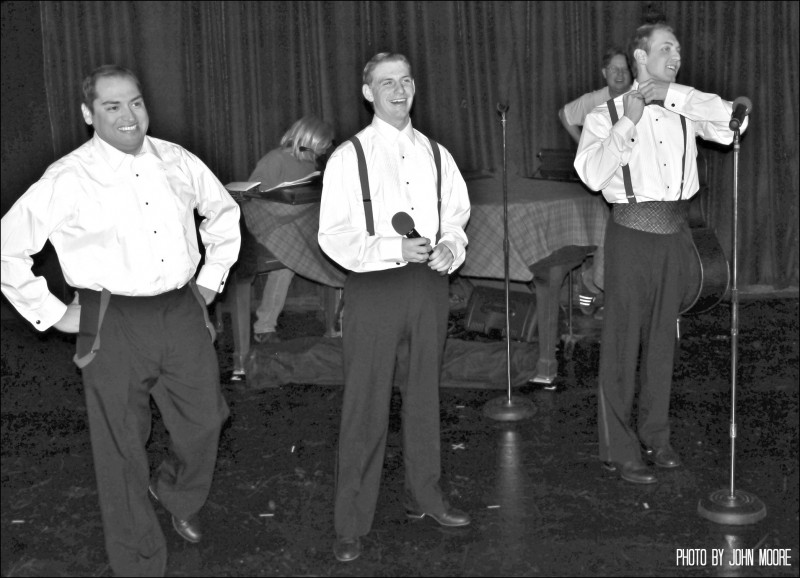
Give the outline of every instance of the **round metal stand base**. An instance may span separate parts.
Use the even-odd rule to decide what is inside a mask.
[[[733,525],[744,525],[756,523],[766,517],[766,508],[763,502],[757,497],[745,491],[735,490],[732,497],[729,489],[720,489],[710,494],[708,498],[701,499],[698,504],[698,515],[718,524]]]
[[[536,413],[535,406],[527,399],[516,396],[511,396],[510,401],[507,397],[496,398],[491,400],[484,405],[483,412],[485,416],[498,421],[517,421],[531,417]]]

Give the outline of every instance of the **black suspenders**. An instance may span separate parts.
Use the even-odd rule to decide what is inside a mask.
[[[367,230],[370,236],[374,236],[374,223],[366,161],[365,155],[361,144],[358,138],[355,136],[348,140],[354,144],[357,157],[359,174],[362,192]],[[438,145],[434,140],[429,138],[429,141],[432,149],[437,175],[437,213],[439,216],[439,222],[441,223],[441,154]],[[440,238],[441,224],[440,224],[436,234],[436,243]]]
[[[686,120],[683,115],[679,115],[680,117],[683,133],[683,142],[684,146],[682,160],[682,172],[679,198],[682,198],[682,191],[685,177],[685,173],[687,141],[687,133]],[[629,203],[637,203],[633,190],[629,166],[627,164],[622,167],[623,171],[623,179],[627,198]],[[610,99],[607,103],[611,120],[613,125],[617,123],[619,119],[614,99]]]

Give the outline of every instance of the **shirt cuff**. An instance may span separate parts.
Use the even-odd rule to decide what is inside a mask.
[[[229,272],[230,271],[219,265],[209,264],[204,265],[197,277],[196,284],[219,293],[223,291]]]
[[[615,146],[611,148],[618,154],[621,166],[627,165],[630,159],[631,153],[638,140],[638,136],[636,126],[631,119],[624,116],[612,127],[613,142]]]
[[[391,262],[391,261],[403,263],[405,261],[402,255],[402,243],[403,237],[384,237],[381,241],[379,251],[381,261],[387,262]]]
[[[691,87],[674,83],[670,83],[667,94],[664,101],[664,108],[670,111],[677,112],[683,109],[690,94],[694,89]]]
[[[44,303],[38,308],[34,310],[19,311],[21,315],[33,325],[38,331],[44,331],[50,328],[62,318],[67,310],[67,306],[52,294],[49,294],[45,299]]]

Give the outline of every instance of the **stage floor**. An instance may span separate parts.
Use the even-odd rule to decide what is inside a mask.
[[[169,545],[168,576],[276,576],[299,575],[403,576],[530,576],[534,575],[649,576],[798,576],[798,299],[750,299],[740,304],[738,422],[736,487],[757,495],[767,506],[767,518],[753,525],[733,527],[710,523],[696,514],[698,501],[729,484],[730,356],[729,306],[725,303],[700,316],[684,319],[671,409],[674,446],[683,457],[685,467],[660,473],[657,485],[634,486],[603,470],[597,458],[596,379],[599,345],[593,337],[579,340],[569,361],[558,351],[564,390],[555,393],[522,386],[514,391],[534,404],[536,415],[520,422],[496,422],[483,415],[484,404],[505,394],[495,389],[445,388],[441,389],[443,489],[453,505],[471,513],[472,526],[449,530],[405,519],[402,503],[403,475],[399,394],[394,393],[383,484],[372,531],[363,541],[364,553],[355,563],[336,563],[331,551],[334,459],[342,394],[340,385],[295,384],[256,390],[241,382],[229,382],[231,337],[223,333],[219,347],[221,370],[232,417],[222,436],[214,485],[202,516],[207,534],[200,545],[185,544],[170,528],[167,512],[158,510]],[[7,576],[108,575],[79,373],[70,360],[75,340],[60,334],[40,335],[15,318],[2,320],[2,575]],[[283,339],[322,334],[324,327],[313,313],[285,312],[278,324]],[[712,550],[754,552],[754,566],[743,567],[713,564]],[[149,454],[154,466],[168,449],[168,437],[156,412]],[[759,566],[759,550],[789,548],[792,566]],[[706,552],[705,564],[678,557],[688,549]]]

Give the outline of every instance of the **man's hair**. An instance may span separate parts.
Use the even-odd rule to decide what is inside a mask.
[[[628,55],[626,51],[623,47],[617,45],[613,45],[607,49],[603,56],[602,63],[602,68],[606,68],[610,65],[611,61],[614,57],[618,55],[622,55],[625,59],[627,65],[630,71],[630,60]]]
[[[280,146],[288,150],[297,159],[303,161],[315,161],[317,156],[322,155],[332,142],[334,135],[334,131],[331,125],[315,116],[305,116],[294,123],[281,139]]]
[[[372,80],[372,74],[376,66],[382,62],[393,61],[402,61],[408,66],[409,74],[413,79],[412,67],[410,62],[406,56],[400,53],[382,52],[372,57],[365,66],[362,77],[363,84],[370,85]]]
[[[628,57],[630,63],[636,63],[634,53],[636,49],[641,49],[649,54],[651,46],[651,37],[656,30],[663,30],[674,34],[674,30],[664,22],[656,22],[642,25],[636,31],[628,46]],[[634,65],[634,72],[637,70]]]
[[[107,64],[94,69],[84,80],[82,86],[82,102],[88,107],[90,111],[93,111],[93,103],[97,96],[96,86],[99,79],[113,77],[129,77],[134,81],[141,94],[141,84],[135,74],[130,70],[122,66],[114,64]]]

